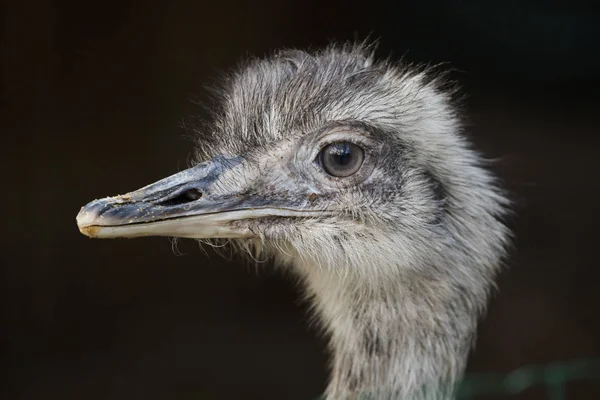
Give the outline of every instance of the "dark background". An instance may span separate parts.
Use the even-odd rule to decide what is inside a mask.
[[[204,95],[203,86],[246,54],[263,55],[281,47],[320,47],[332,39],[380,38],[379,55],[425,62],[448,62],[468,97],[469,134],[486,155],[498,159],[495,167],[517,199],[518,216],[511,223],[517,234],[516,249],[480,331],[479,345],[469,361],[469,372],[507,372],[524,365],[600,357],[598,245],[600,218],[599,140],[600,17],[591,7],[571,0],[569,6],[540,1],[421,0],[380,3],[337,1],[178,1],[158,3],[115,0],[98,2],[37,0],[3,4],[0,63],[1,198],[1,279],[2,399],[313,399],[325,389],[326,375],[324,342],[308,324],[306,306],[298,302],[298,288],[266,267],[259,275],[239,262],[224,261],[208,249],[208,258],[193,241],[180,241],[178,257],[167,238],[104,241],[88,239],[78,233],[74,218],[80,207],[91,199],[133,190],[185,167],[192,147],[179,123],[189,113],[199,113],[190,100]],[[569,399],[600,399],[600,381],[569,387]],[[540,386],[514,399],[545,399]]]

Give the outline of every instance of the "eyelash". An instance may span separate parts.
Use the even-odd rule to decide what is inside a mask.
[[[344,138],[340,137],[339,140],[331,140],[323,141],[319,144],[318,149],[316,152],[315,159],[319,159],[319,154],[328,146],[335,143],[346,142],[353,144],[362,148],[366,155],[371,152],[371,146],[365,141],[359,140],[355,140],[355,137],[350,138]]]

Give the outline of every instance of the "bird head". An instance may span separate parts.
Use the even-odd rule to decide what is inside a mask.
[[[123,195],[96,200],[84,206],[76,219],[82,233],[97,238],[164,236],[204,239],[227,239],[242,248],[265,252],[285,262],[362,272],[364,265],[379,265],[384,271],[388,263],[392,271],[400,265],[415,268],[436,264],[435,259],[451,256],[460,247],[462,257],[468,248],[472,257],[483,256],[504,239],[504,228],[496,221],[503,211],[504,197],[495,189],[493,179],[480,165],[480,159],[461,135],[459,121],[449,93],[439,79],[426,70],[387,62],[375,62],[370,50],[362,46],[333,46],[319,52],[283,51],[272,57],[248,61],[225,78],[216,92],[218,96],[211,122],[198,129],[196,160],[190,168],[135,191]],[[482,235],[491,238],[481,247]]]

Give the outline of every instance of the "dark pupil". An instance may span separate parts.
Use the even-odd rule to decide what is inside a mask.
[[[352,151],[348,143],[339,143],[331,146],[330,154],[336,163],[341,166],[346,166],[351,163],[352,159]]]

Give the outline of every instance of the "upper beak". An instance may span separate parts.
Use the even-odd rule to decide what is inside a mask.
[[[82,207],[77,217],[77,223],[81,232],[89,237],[106,238],[150,236],[167,236],[191,238],[239,238],[255,236],[248,228],[236,227],[232,222],[248,219],[274,216],[293,217],[309,216],[321,213],[307,211],[308,200],[279,199],[271,193],[270,196],[248,195],[249,189],[244,187],[243,179],[239,179],[224,190],[222,185],[216,184],[222,176],[235,168],[244,168],[244,163],[241,157],[230,158],[218,157],[209,162],[203,163],[127,194],[95,200]]]

